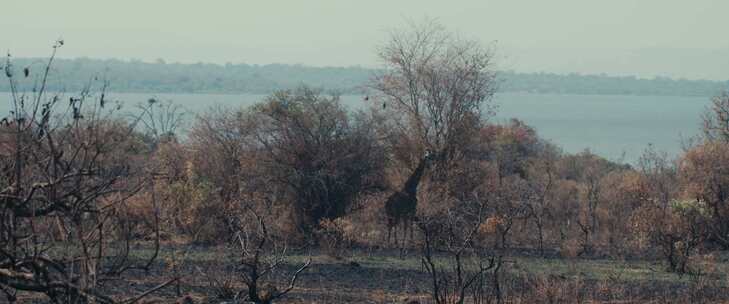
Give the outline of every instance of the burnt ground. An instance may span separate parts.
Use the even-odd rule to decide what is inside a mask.
[[[720,303],[729,299],[728,278],[729,262],[727,258],[720,259],[713,267],[714,271],[705,273],[701,276],[677,275],[663,271],[660,261],[639,260],[629,261],[606,259],[564,259],[554,256],[545,258],[535,257],[527,252],[512,252],[505,260],[506,275],[502,277],[502,290],[506,298],[523,299],[514,303],[549,302],[545,297],[555,296],[552,303],[669,303]],[[431,279],[423,269],[417,252],[409,252],[402,258],[397,250],[350,250],[338,253],[337,257],[319,252],[290,254],[288,261],[275,275],[281,289],[288,284],[288,276],[311,255],[313,263],[299,278],[295,289],[277,303],[407,303],[415,300],[419,303],[430,303],[429,296]],[[245,289],[239,278],[234,265],[235,260],[224,248],[210,247],[187,247],[183,263],[179,263],[178,273],[183,278],[179,285],[173,284],[145,298],[144,302],[173,303],[182,295],[188,295],[199,303],[217,303],[230,302],[232,294]],[[172,252],[163,252],[150,272],[132,271],[117,280],[103,282],[103,292],[116,296],[140,293],[174,277]],[[21,295],[20,303],[44,303],[43,299],[36,296]],[[442,256],[438,263],[447,263]]]

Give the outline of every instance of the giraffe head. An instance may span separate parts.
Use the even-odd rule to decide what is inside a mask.
[[[433,162],[441,158],[442,158],[442,153],[437,153],[429,149],[426,149],[423,156],[422,160],[424,163],[426,167],[428,167],[433,164]]]

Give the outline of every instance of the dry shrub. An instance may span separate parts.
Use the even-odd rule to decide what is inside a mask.
[[[204,183],[196,183],[192,181],[177,183],[170,186],[168,196],[175,204],[169,215],[173,217],[172,221],[177,229],[194,243],[201,244],[213,244],[221,241],[220,236],[227,234],[226,218],[225,214],[229,212],[231,208],[223,203],[216,199],[211,185]]]
[[[593,292],[594,297],[606,301],[614,301],[627,300],[627,293],[624,285],[620,283],[620,278],[621,274],[612,273],[607,280],[601,280],[596,283],[595,289]]]
[[[479,225],[477,232],[477,237],[480,242],[482,242],[482,245],[486,245],[490,241],[494,242],[494,244],[498,245],[499,235],[500,232],[503,231],[503,227],[505,222],[504,218],[498,215],[492,215],[487,218],[484,222]]]
[[[503,303],[555,304],[610,303],[725,303],[727,288],[722,282],[707,274],[701,277],[702,279],[695,278],[687,285],[680,283],[672,283],[668,285],[662,285],[656,281],[642,282],[633,281],[623,276],[622,271],[615,271],[603,279],[588,279],[581,276],[542,274],[535,275],[526,273],[519,276],[512,276],[509,287],[508,296]],[[701,256],[702,263],[711,264],[713,258],[709,256]]]
[[[724,287],[720,279],[721,274],[718,268],[717,259],[715,254],[704,254],[691,256],[688,263],[691,270],[691,279],[690,292],[693,298],[703,298],[716,296],[716,292],[720,290]]]
[[[342,250],[346,248],[351,248],[354,240],[354,226],[350,220],[343,218],[339,218],[334,220],[324,219],[319,222],[319,227],[314,231],[318,242],[322,250],[329,255],[333,257],[341,257]]]
[[[345,237],[351,246],[361,246],[370,248],[383,245],[386,233],[385,216],[383,207],[387,192],[377,192],[379,193],[370,194],[360,197],[357,203],[357,207],[345,217],[338,219],[346,230]]]
[[[561,243],[559,250],[561,256],[567,258],[573,258],[577,257],[583,248],[581,243],[578,239],[570,238]]]
[[[504,220],[503,218],[497,215],[495,215],[486,219],[486,221],[479,226],[479,230],[478,231],[480,235],[490,235],[496,233],[501,225],[503,224]]]
[[[126,201],[116,210],[125,227],[123,230],[136,232],[135,238],[144,238],[153,234],[155,225],[155,211],[151,193],[146,192],[144,193],[139,193]]]
[[[357,240],[358,243],[370,247],[379,247],[385,245],[387,231],[386,226],[386,216],[384,212],[384,204],[390,192],[382,192],[377,194],[369,195],[364,202],[365,206],[360,213],[358,212],[352,215],[353,220],[357,225],[354,227],[359,230]]]
[[[531,296],[528,291],[526,299],[527,299],[532,303],[547,303],[551,304],[562,303],[584,303],[584,297],[580,292],[584,292],[585,286],[584,282],[580,277],[572,278],[565,278],[548,275],[540,275],[531,280],[529,288],[531,289]]]
[[[391,303],[393,302],[393,298],[389,293],[382,289],[377,289],[370,292],[369,297],[374,303]]]
[[[206,284],[210,291],[210,295],[219,300],[231,300],[236,298],[239,294],[240,288],[237,283],[238,279],[237,277],[225,274],[221,275],[221,273],[208,273],[204,272],[198,267],[197,269],[199,273],[204,279]]]
[[[119,211],[129,224],[153,226],[155,220],[155,211],[159,216],[161,237],[166,240],[181,240],[185,242],[196,239],[197,232],[204,229],[212,222],[209,218],[204,221],[201,220],[202,212],[211,205],[212,190],[207,184],[197,182],[196,177],[189,163],[185,174],[175,180],[160,179],[153,181],[154,185],[126,201],[124,206]]]

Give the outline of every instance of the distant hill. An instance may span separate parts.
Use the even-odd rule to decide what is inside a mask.
[[[120,92],[193,93],[253,93],[266,94],[278,89],[292,88],[304,84],[346,94],[362,94],[364,86],[376,70],[359,67],[313,67],[298,65],[276,64],[263,65],[231,64],[222,65],[201,63],[193,64],[166,63],[162,62],[152,63],[111,59],[107,60],[83,58],[73,59],[57,59],[49,83],[49,90],[77,91],[95,77],[109,79],[111,91]],[[567,94],[636,95],[699,96],[712,96],[724,89],[729,89],[729,81],[689,80],[658,77],[650,79],[596,75],[537,73],[522,73],[506,71],[498,73],[500,92],[521,92]],[[32,75],[41,73],[45,59],[21,58],[12,61],[17,74],[21,73],[24,67],[29,66]],[[0,81],[0,91],[9,91],[7,81]]]
[[[501,90],[508,92],[519,92],[569,94],[618,95],[645,95],[668,96],[713,96],[722,91],[729,89],[729,81],[694,80],[678,79],[673,79],[665,77],[657,77],[650,79],[637,78],[633,76],[621,76],[568,74],[564,75],[549,73],[527,73],[501,72],[500,77],[502,82]]]

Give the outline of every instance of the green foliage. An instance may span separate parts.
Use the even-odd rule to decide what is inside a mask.
[[[685,216],[690,215],[696,215],[707,218],[711,215],[711,211],[705,202],[697,200],[675,200],[671,202],[671,207],[672,211]]]

